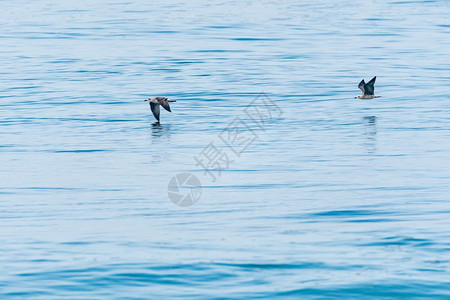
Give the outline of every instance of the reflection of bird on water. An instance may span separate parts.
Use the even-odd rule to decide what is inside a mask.
[[[376,76],[375,76],[367,83],[365,83],[364,79],[359,83],[358,88],[361,89],[362,93],[363,94],[356,97],[354,98],[363,99],[370,99],[382,97],[374,94],[374,85],[376,80]]]
[[[364,134],[367,138],[365,142],[366,147],[368,152],[372,154],[376,152],[376,136],[377,132],[376,125],[376,116],[365,116],[363,119],[365,127],[365,131]]]
[[[159,122],[154,122],[156,123],[151,124],[151,142],[154,146],[149,149],[153,159],[153,163],[158,163],[162,162],[167,161],[168,157],[168,153],[164,152],[165,151],[160,151],[160,147],[164,147],[164,145],[171,145],[171,128],[170,124],[161,125]]]
[[[365,116],[363,119],[366,123],[370,125],[374,125],[376,122],[376,116]]]
[[[170,125],[162,125],[158,122],[156,122],[151,125],[152,131],[152,137],[156,138],[160,138],[163,136],[165,136],[170,139]]]
[[[159,124],[160,120],[160,106],[161,106],[166,110],[170,112],[171,112],[171,108],[170,107],[169,102],[176,102],[175,100],[171,100],[165,97],[152,97],[145,100],[143,101],[148,101],[152,112],[155,118],[156,118]]]

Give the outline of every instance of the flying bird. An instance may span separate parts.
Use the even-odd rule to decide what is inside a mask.
[[[375,76],[367,83],[365,83],[364,79],[359,83],[358,88],[361,89],[362,93],[363,94],[356,97],[354,98],[363,99],[370,99],[382,97],[374,94],[374,85],[376,80],[376,76]]]
[[[156,118],[159,124],[160,120],[160,106],[161,106],[166,110],[170,112],[171,112],[171,110],[169,104],[171,102],[176,102],[175,100],[171,100],[165,97],[152,97],[145,100],[143,101],[148,101],[152,112],[155,118]]]

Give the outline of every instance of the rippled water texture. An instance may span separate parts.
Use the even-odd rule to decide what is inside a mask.
[[[450,207],[449,134],[450,1],[137,1],[80,1],[0,1],[0,240],[0,298],[39,299],[277,298],[449,298]],[[234,120],[249,121],[246,108],[263,92],[281,111],[261,127],[249,124],[246,132],[256,137],[242,153],[233,153],[220,138]],[[181,188],[180,193],[192,192],[191,206],[183,208],[171,202],[167,190],[170,179],[185,172],[200,180],[202,189]],[[227,168],[215,168],[216,181],[195,161],[210,145],[229,156]],[[172,113],[161,110],[161,124],[157,125],[144,98],[155,95],[173,98]],[[377,76],[376,93],[383,97],[373,101],[355,100],[359,81]]]

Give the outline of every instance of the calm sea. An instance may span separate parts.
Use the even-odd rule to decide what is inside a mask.
[[[266,1],[99,1],[4,1],[0,2],[0,299],[151,299],[182,298],[193,299],[266,298],[318,299],[385,298],[450,298],[450,128],[450,1]],[[157,124],[145,99],[151,95],[173,98],[172,113],[161,110],[161,124]],[[383,97],[373,101],[355,100],[360,79],[368,80],[377,75],[375,92]],[[257,110],[264,117],[252,119]]]

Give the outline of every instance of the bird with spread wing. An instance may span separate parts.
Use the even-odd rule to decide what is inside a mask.
[[[374,94],[374,85],[376,80],[376,76],[375,76],[367,83],[365,83],[364,79],[359,83],[358,88],[362,91],[362,95],[360,95],[354,98],[363,99],[370,99],[382,97]]]
[[[160,106],[161,106],[166,110],[170,112],[171,112],[171,109],[169,103],[172,102],[176,102],[175,100],[171,100],[165,97],[161,97],[157,96],[159,97],[152,97],[145,100],[143,101],[148,101],[152,112],[155,118],[156,118],[159,124],[160,120]]]

